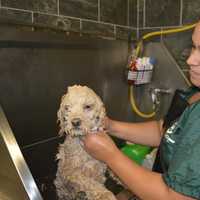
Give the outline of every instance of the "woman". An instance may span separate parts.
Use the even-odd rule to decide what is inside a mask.
[[[199,158],[200,152],[200,86],[200,21],[196,26],[192,36],[193,46],[190,56],[187,61],[190,67],[190,79],[194,86],[196,87],[195,92],[188,100],[189,104],[183,112],[169,127],[163,126],[163,120],[139,123],[128,123],[116,121],[106,118],[106,125],[108,132],[117,137],[122,138],[131,142],[146,145],[157,147],[160,146],[161,163],[163,172],[161,173],[150,171],[135,163],[123,154],[121,152],[116,146],[108,135],[104,133],[98,134],[97,135],[89,134],[85,138],[84,143],[86,151],[96,158],[106,163],[120,178],[127,186],[131,192],[135,194],[140,198],[146,200],[187,200],[200,199],[200,160]]]

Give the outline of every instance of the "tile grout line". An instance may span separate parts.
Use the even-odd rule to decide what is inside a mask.
[[[174,28],[178,28],[182,27],[179,25],[177,26],[153,26],[155,27],[151,26],[153,27],[148,27],[140,28],[141,30],[152,29],[159,29],[163,28],[161,29]]]
[[[31,15],[31,22],[34,23],[34,12],[32,12]]]
[[[114,31],[113,29],[114,33],[115,38],[117,35],[117,27],[118,26],[114,25]]]
[[[80,18],[80,32],[82,32],[82,26],[83,28],[82,24],[82,20]]]
[[[183,24],[183,0],[180,0],[180,26],[184,25]]]
[[[33,25],[34,22],[34,12],[32,12],[31,15],[31,21]],[[34,27],[32,27],[32,31],[34,31]]]
[[[130,24],[130,20],[129,22],[130,18],[129,20],[130,14],[130,4],[129,6],[130,1],[128,0],[127,1],[127,26],[131,25]]]
[[[164,41],[163,38],[163,33],[162,35],[163,28],[161,28],[160,31],[161,31],[160,40],[161,41],[163,42]]]
[[[136,19],[137,17],[137,22],[136,27],[137,25],[136,35],[137,41],[140,37],[140,26],[139,24],[140,20],[139,22],[140,18],[140,13],[139,15],[140,11],[139,8],[140,10],[140,0],[137,0],[137,15]]]
[[[147,26],[146,25],[146,0],[144,0],[143,11],[143,27]]]
[[[35,11],[23,9],[14,8],[5,6],[1,6],[2,9],[5,9],[18,11],[30,13],[31,13]]]
[[[35,12],[31,10],[28,10],[15,8],[3,6],[0,7],[3,9],[13,10],[17,11],[26,12],[32,14],[32,13],[36,13],[44,15],[55,16],[60,17],[64,17],[77,20],[81,21],[81,23],[84,21],[96,23],[100,23],[106,25],[114,26],[115,27],[128,28],[133,30],[137,30],[137,27],[123,26],[125,25],[114,24],[107,22],[99,21],[99,22],[95,20],[87,19],[86,19],[75,17],[63,15],[53,14],[42,12],[39,11]],[[150,29],[155,29],[160,28],[158,29],[164,28],[162,29],[169,28],[174,28],[181,27],[180,25],[178,26],[170,26],[154,27],[144,27],[140,28],[141,30]],[[145,18],[144,16],[143,24],[144,26],[145,22]],[[145,3],[144,6],[145,8]],[[144,15],[145,17],[145,14],[143,14]]]
[[[57,11],[58,17],[60,14],[60,2],[61,1],[57,0]]]
[[[3,7],[0,8],[13,10],[25,12],[32,13],[32,12],[44,15],[54,16],[61,17],[66,17],[72,19],[85,21],[89,22],[100,23],[105,25],[118,26],[124,28],[129,28],[135,30],[137,29],[135,27],[131,27],[123,25],[114,24],[107,22],[99,21],[88,19],[75,17],[64,15],[53,14],[37,11],[35,12],[30,10],[20,9],[16,8],[8,7],[3,6]]]
[[[101,14],[101,8],[100,7],[101,3],[100,0],[98,0],[98,22],[100,22],[101,18],[100,12]]]

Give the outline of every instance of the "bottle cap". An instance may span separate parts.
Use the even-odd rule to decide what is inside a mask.
[[[153,57],[150,57],[149,60],[150,64],[155,65],[156,61],[157,60]]]

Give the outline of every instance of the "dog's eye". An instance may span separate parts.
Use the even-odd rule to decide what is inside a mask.
[[[91,110],[93,106],[92,104],[88,105],[84,105],[83,109],[84,107],[84,110]]]
[[[64,108],[65,111],[68,111],[69,110],[69,106],[67,105],[65,105]]]

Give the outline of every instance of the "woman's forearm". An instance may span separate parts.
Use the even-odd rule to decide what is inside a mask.
[[[143,200],[188,200],[192,199],[174,191],[167,186],[164,182],[161,174],[150,171],[136,164],[131,160],[124,155],[119,151],[113,158],[108,160],[107,163],[113,172],[117,174],[124,184],[135,194]]]
[[[123,122],[112,120],[110,118],[109,127],[109,134],[117,137],[123,139],[127,140],[134,143],[152,146],[159,146],[162,134],[162,121],[152,121],[148,122],[132,123]]]
[[[142,167],[138,165],[133,161],[123,154],[116,146],[112,140],[106,133],[102,132],[101,134],[87,134],[83,141],[85,150],[93,157],[106,163],[109,167],[124,183],[131,191],[137,195],[143,200],[194,200],[194,199],[176,192],[168,187],[163,180],[161,174],[153,172]]]

